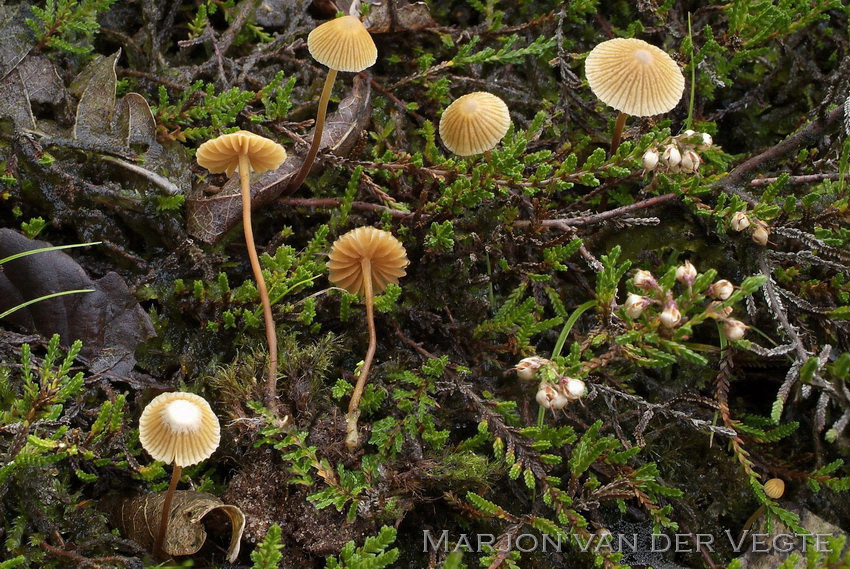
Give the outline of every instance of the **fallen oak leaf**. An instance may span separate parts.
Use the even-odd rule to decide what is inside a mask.
[[[241,194],[239,177],[233,177],[214,195],[204,195],[210,187],[198,187],[191,198],[186,200],[188,233],[207,243],[216,243],[230,230],[241,222]],[[322,136],[322,146],[328,151],[341,157],[350,153],[358,141],[362,130],[367,126],[371,116],[371,87],[368,78],[356,74],[351,93],[341,101],[336,112],[329,117]],[[254,176],[251,183],[251,207],[256,210],[273,201],[287,191],[290,182],[300,170],[306,147],[298,154],[293,152],[279,169]],[[316,164],[314,170],[323,166]]]

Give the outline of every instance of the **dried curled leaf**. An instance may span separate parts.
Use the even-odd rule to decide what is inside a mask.
[[[223,527],[221,518],[229,519],[231,530],[229,544],[227,550],[227,562],[234,562],[239,553],[241,539],[245,526],[245,516],[238,507],[225,504],[211,494],[187,490],[175,492],[172,504],[167,532],[162,548],[165,553],[172,556],[192,555],[199,551],[207,539],[207,530],[205,522],[210,529]],[[124,536],[135,541],[148,549],[152,549],[159,527],[166,491],[133,498],[126,498],[104,505],[112,525],[118,528]]]
[[[115,103],[117,84],[116,64],[121,50],[109,56],[101,56],[83,70],[71,85],[71,92],[80,98],[77,108],[76,119],[73,134],[76,139],[86,139],[90,137],[97,139],[110,132]]]
[[[204,193],[205,188],[197,188],[195,194],[186,202],[188,233],[208,243],[215,243],[242,220],[240,179],[236,177],[229,180],[215,195],[209,196]],[[334,154],[344,156],[351,152],[371,117],[371,90],[369,80],[358,75],[354,77],[354,85],[351,93],[341,101],[336,112],[329,116],[322,137],[322,148]],[[252,209],[257,209],[271,202],[284,192],[301,167],[303,157],[292,153],[279,169],[252,176],[251,185],[251,199]],[[314,169],[322,166],[314,164]],[[302,154],[307,152],[305,147]]]

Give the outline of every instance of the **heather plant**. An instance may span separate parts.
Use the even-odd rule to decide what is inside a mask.
[[[644,533],[735,535],[749,522],[805,534],[810,512],[846,529],[850,521],[843,494],[850,488],[846,451],[850,421],[848,173],[850,169],[847,29],[850,9],[841,1],[619,2],[363,2],[354,7],[378,47],[376,66],[336,84],[321,146],[304,187],[290,187],[308,149],[325,72],[310,59],[306,42],[309,31],[338,14],[326,3],[282,3],[278,14],[255,2],[133,3],[126,5],[58,1],[39,4],[22,36],[36,51],[56,53],[66,44],[116,57],[114,84],[151,102],[150,113],[113,100],[113,81],[98,91],[97,113],[77,112],[71,78],[82,73],[82,58],[48,59],[39,84],[56,102],[23,84],[24,72],[10,71],[0,150],[0,220],[29,233],[50,232],[60,244],[81,235],[105,242],[80,262],[92,274],[121,271],[159,335],[138,348],[135,372],[119,378],[62,354],[58,343],[0,337],[0,490],[4,515],[5,564],[138,564],[147,554],[108,532],[101,515],[87,506],[123,491],[156,491],[168,484],[161,465],[141,466],[134,423],[149,391],[190,388],[207,396],[223,420],[224,450],[189,475],[201,487],[245,509],[248,521],[240,564],[266,569],[290,562],[316,567],[548,567],[563,563],[614,568],[628,565],[745,566],[732,547],[701,548],[645,560],[597,543],[631,526]],[[256,176],[251,188],[253,225],[280,349],[277,396],[263,399],[264,354],[259,295],[238,243],[231,184],[194,166],[190,155],[203,139],[241,128],[285,142],[293,166]],[[586,80],[585,59],[596,45],[613,38],[641,39],[667,54],[686,79],[681,101],[665,114],[628,119],[617,149],[609,151],[618,112],[595,99]],[[404,280],[374,297],[371,320],[358,296],[328,285],[326,261],[332,239],[366,225],[393,233],[411,259]],[[512,126],[488,156],[457,157],[437,135],[443,109],[475,90],[494,94],[506,102]],[[778,565],[847,566],[839,536],[831,552],[799,551]],[[369,379],[359,399],[358,448],[347,448],[345,411],[368,361]],[[560,554],[522,546],[533,539],[564,544]],[[786,494],[772,498],[763,487],[767,479],[784,479]],[[206,550],[187,562],[217,566],[222,556]],[[77,136],[69,124],[81,122],[101,137]],[[367,361],[370,320],[379,346]],[[422,552],[424,530],[442,545]],[[474,535],[493,536],[479,548]]]

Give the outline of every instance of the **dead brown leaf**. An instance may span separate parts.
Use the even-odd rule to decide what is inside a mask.
[[[204,192],[210,188],[198,187],[187,203],[187,228],[189,233],[207,243],[215,243],[226,233],[241,221],[241,191],[239,177],[234,177],[227,181],[221,190],[210,196]],[[346,156],[354,147],[371,117],[371,86],[368,78],[355,74],[353,88],[350,94],[340,102],[338,109],[328,119],[322,138],[322,148],[336,155]],[[283,193],[300,168],[306,150],[305,146],[300,155],[293,152],[278,170],[253,176],[251,186],[251,203],[254,210],[261,208],[275,199]],[[314,170],[322,167],[317,161]]]
[[[172,556],[193,555],[199,551],[207,539],[207,530],[204,526],[204,519],[214,527],[222,527],[221,521],[214,518],[223,514],[230,521],[231,531],[226,557],[228,562],[234,562],[239,553],[241,539],[245,526],[245,516],[238,507],[226,504],[211,494],[187,490],[174,492],[166,536],[162,548],[165,553]],[[133,498],[128,498],[104,505],[112,525],[118,528],[124,536],[135,541],[148,549],[152,549],[158,533],[166,491]]]
[[[370,12],[362,21],[370,33],[376,34],[393,32],[423,30],[433,28],[437,26],[430,14],[430,10],[425,3],[420,1],[411,3],[407,0],[384,0],[380,2],[372,2]]]
[[[129,375],[135,365],[135,350],[141,344],[155,336],[155,331],[148,315],[139,304],[121,277],[114,271],[93,282],[76,261],[62,251],[47,251],[19,258],[3,265],[0,275],[0,311],[4,311],[23,302],[53,293],[70,290],[94,289],[94,292],[68,295],[40,301],[15,312],[5,319],[29,330],[35,330],[47,337],[57,333],[66,347],[79,338],[83,342],[82,356],[90,360],[90,370],[95,373],[103,373],[123,379]],[[0,232],[0,258],[31,250],[51,246],[43,241],[31,240],[10,229],[2,228]]]

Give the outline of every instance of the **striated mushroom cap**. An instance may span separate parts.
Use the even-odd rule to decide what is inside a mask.
[[[334,241],[327,265],[329,269],[329,281],[353,294],[365,293],[365,287],[362,261],[366,259],[370,260],[372,285],[375,292],[383,292],[389,283],[397,284],[399,278],[406,275],[405,267],[409,264],[404,247],[399,240],[390,233],[371,226],[355,228]]]
[[[220,439],[220,425],[218,419],[205,399],[195,394],[183,392],[171,392],[159,395],[146,406],[141,415],[139,425],[139,437],[142,447],[156,460],[182,467],[193,465],[209,457],[218,447]]]
[[[347,15],[324,23],[312,30],[308,36],[307,42],[309,52],[315,60],[331,69],[349,72],[359,72],[375,64],[377,57],[377,48],[370,34],[360,20],[356,16]]]
[[[667,112],[674,108],[681,98],[684,91],[684,77],[678,65],[668,54],[657,47],[638,39],[616,38],[598,44],[587,56],[585,64],[586,76],[592,92],[603,102],[624,113],[634,116],[651,116]]]
[[[447,107],[443,113],[439,127],[440,137],[447,148],[452,152],[461,156],[479,154],[494,148],[507,132],[511,123],[508,107],[501,98],[486,92],[474,92],[460,97]]]
[[[764,488],[765,494],[769,497],[773,499],[778,499],[782,497],[784,493],[785,489],[785,484],[783,480],[779,478],[773,478],[765,481]]]
[[[259,173],[278,168],[286,158],[287,154],[281,145],[267,138],[244,130],[241,130],[230,134],[226,134],[210,140],[202,144],[195,153],[198,164],[213,173],[219,173],[226,172],[229,178],[238,167],[240,154],[247,154],[252,170]]]

